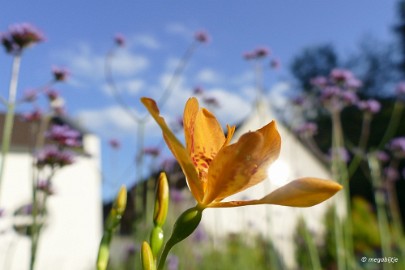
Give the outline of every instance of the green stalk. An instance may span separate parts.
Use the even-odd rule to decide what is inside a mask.
[[[340,112],[339,110],[335,110],[331,112],[332,120],[332,133],[332,155],[332,172],[333,174],[343,186],[344,190],[343,194],[344,198],[346,214],[345,220],[343,222],[343,234],[344,246],[337,246],[338,249],[344,248],[344,261],[346,265],[349,269],[356,269],[357,267],[354,258],[354,252],[352,234],[351,204],[350,199],[350,193],[349,178],[347,167],[345,163],[339,155],[338,150],[344,148],[344,142],[343,131],[341,123]],[[340,262],[340,258],[338,258],[339,269],[344,269]],[[341,243],[337,238],[336,243]]]
[[[172,234],[166,243],[159,259],[157,270],[163,270],[168,255],[171,249],[178,243],[182,241],[192,234],[198,226],[201,220],[203,208],[198,205],[189,209],[182,213],[177,220],[174,225]]]
[[[376,157],[375,154],[369,154],[368,157],[368,162],[371,174],[371,178],[374,191],[374,195],[377,208],[377,215],[381,245],[382,256],[385,257],[392,256],[392,250],[390,245],[391,241],[391,235],[388,222],[386,209],[386,205],[384,197],[384,193],[382,191],[381,175],[380,166]],[[391,270],[392,268],[391,263],[383,263],[383,270]]]
[[[308,250],[311,262],[312,268],[314,270],[322,270],[321,264],[320,261],[319,254],[316,247],[311,235],[305,223],[304,224],[304,225],[302,229],[301,228],[301,233],[303,234]]]
[[[21,54],[16,54],[13,59],[12,70],[9,88],[9,97],[7,105],[7,111],[5,120],[3,128],[3,133],[1,153],[0,174],[0,197],[1,195],[1,186],[4,174],[6,163],[7,154],[8,154],[11,141],[13,125],[14,124],[15,106],[17,91],[19,73],[20,69],[21,59]]]

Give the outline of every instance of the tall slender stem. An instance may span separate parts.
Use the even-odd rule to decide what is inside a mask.
[[[346,264],[349,269],[356,269],[356,264],[354,260],[354,252],[352,234],[352,225],[351,210],[349,177],[347,167],[343,159],[340,155],[340,151],[343,151],[344,147],[344,141],[342,125],[340,115],[340,110],[333,110],[331,114],[332,118],[332,127],[333,131],[332,136],[332,171],[335,176],[344,187],[344,194],[343,192],[345,207],[346,215],[345,219],[343,223],[343,233],[345,256],[344,256]],[[338,261],[338,264],[342,263]],[[337,241],[338,244],[338,238]]]
[[[16,54],[13,59],[12,69],[10,82],[9,89],[9,97],[7,107],[7,112],[3,128],[3,133],[1,153],[0,174],[0,202],[1,200],[1,187],[3,180],[5,170],[7,154],[8,154],[11,141],[13,125],[14,124],[15,106],[16,99],[17,93],[18,80],[20,68],[21,60],[21,54]]]
[[[371,174],[371,178],[374,191],[374,197],[375,197],[378,222],[379,230],[381,245],[382,256],[391,256],[392,252],[391,245],[391,235],[388,222],[386,208],[385,195],[382,189],[383,188],[381,179],[381,175],[380,166],[375,155],[376,154],[368,154],[368,162]],[[391,264],[383,264],[383,269],[386,270],[392,269]]]

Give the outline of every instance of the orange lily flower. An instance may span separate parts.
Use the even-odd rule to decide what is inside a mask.
[[[287,206],[306,207],[315,205],[331,197],[343,187],[333,181],[307,177],[295,180],[275,190],[261,199],[244,201],[222,201],[227,197],[240,192],[263,181],[267,176],[267,169],[279,156],[281,144],[281,139],[274,120],[257,131],[245,133],[236,143],[229,144],[236,128],[228,125],[226,136],[214,115],[204,108],[200,108],[196,98],[190,98],[185,105],[183,120],[186,146],[184,147],[169,128],[160,113],[155,101],[149,98],[141,98],[142,102],[160,127],[167,145],[179,163],[185,175],[189,188],[201,209],[209,207],[231,207],[260,204],[275,204]]]

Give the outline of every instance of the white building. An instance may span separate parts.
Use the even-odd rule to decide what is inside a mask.
[[[249,234],[260,234],[267,238],[270,238],[282,257],[287,267],[291,269],[295,268],[294,250],[295,246],[293,236],[295,232],[298,219],[303,217],[311,231],[322,233],[323,229],[322,223],[323,215],[333,199],[309,208],[296,208],[273,205],[263,205],[221,209],[217,208],[205,210],[202,222],[205,229],[212,235],[215,242],[220,243],[221,236],[231,233],[242,233],[249,240]],[[311,176],[319,178],[331,179],[331,174],[327,169],[296,137],[279,122],[276,123],[282,140],[280,157],[269,169],[269,178],[260,184],[224,200],[237,200],[258,199],[294,179],[306,176]],[[234,140],[238,139],[243,133],[256,130],[273,120],[277,120],[272,112],[269,104],[264,96],[255,105],[251,113],[236,130]]]
[[[55,194],[49,197],[47,203],[48,214],[45,220],[45,225],[40,236],[35,270],[83,270],[94,269],[99,242],[102,234],[101,177],[99,172],[100,164],[100,142],[96,136],[79,130],[82,135],[84,151],[90,156],[78,156],[75,163],[59,170],[54,177],[52,184]],[[1,184],[0,207],[5,212],[0,219],[0,269],[15,270],[24,270],[29,269],[30,251],[30,237],[16,232],[14,225],[28,221],[14,215],[16,210],[32,201],[32,184],[33,160],[29,144],[30,135],[27,123],[21,122],[17,118],[14,127],[11,149],[7,157],[4,178]],[[0,115],[0,127],[3,128],[4,115]],[[64,123],[70,125],[75,125],[65,119],[58,118]]]

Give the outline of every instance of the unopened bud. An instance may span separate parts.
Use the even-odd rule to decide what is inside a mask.
[[[153,228],[153,229],[150,236],[150,244],[153,256],[156,258],[163,245],[164,239],[164,234],[163,229],[159,226],[157,226]]]
[[[142,244],[141,251],[141,258],[142,266],[143,270],[156,270],[156,267],[153,255],[151,249],[149,245],[145,240]]]
[[[169,201],[169,190],[168,181],[165,173],[163,172],[161,173],[160,173],[156,189],[155,200],[154,214],[153,219],[155,226],[162,226],[165,222],[167,216]]]

